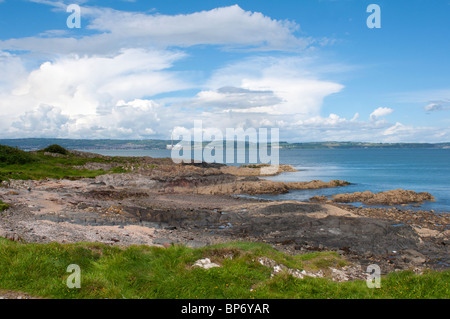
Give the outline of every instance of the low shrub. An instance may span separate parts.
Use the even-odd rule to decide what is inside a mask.
[[[4,145],[0,145],[0,165],[4,165],[25,164],[30,163],[36,161],[36,157],[31,154],[20,149]]]
[[[67,155],[69,154],[68,150],[57,144],[53,144],[43,149],[42,151],[51,153],[55,153],[63,155]]]

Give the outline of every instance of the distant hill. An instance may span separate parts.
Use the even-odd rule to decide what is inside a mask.
[[[42,149],[50,145],[57,144],[67,149],[91,150],[100,149],[166,149],[166,146],[171,144],[171,140],[123,140],[101,139],[96,140],[84,139],[68,139],[46,138],[27,138],[23,139],[0,139],[0,144],[19,148],[25,150],[35,150]],[[312,142],[298,143],[280,142],[279,147],[285,149],[349,149],[380,148],[384,149],[389,148],[414,149],[450,149],[450,142],[446,143],[378,143],[356,142],[338,142],[330,141],[328,142]],[[174,145],[179,141],[173,141]],[[202,144],[208,144],[208,141]]]
[[[319,142],[295,143],[279,142],[280,147],[287,149],[359,149],[372,148],[370,149],[379,148],[385,149],[390,148],[413,149],[437,149],[450,148],[450,143],[379,143],[357,142],[335,142],[332,141],[328,142]]]
[[[24,139],[0,139],[0,144],[19,148],[25,150],[37,150],[42,149],[50,145],[57,144],[67,149],[76,149],[80,150],[87,149],[163,149],[172,142],[168,140],[120,140],[100,139],[96,140],[82,139],[68,139],[46,138],[26,138]]]

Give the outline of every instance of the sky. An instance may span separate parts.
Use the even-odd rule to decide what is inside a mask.
[[[219,130],[225,135],[226,128],[243,129],[279,128],[280,140],[292,142],[335,141],[396,142],[450,142],[450,0],[282,0],[278,1],[178,0],[82,0],[0,0],[0,138],[50,137],[55,138],[112,139],[165,139],[192,131],[195,121],[201,120],[205,136]],[[80,9],[79,19],[68,6],[77,4]],[[378,4],[379,11],[367,10],[370,4]],[[370,28],[372,22],[379,22],[379,27]],[[79,28],[72,25],[80,21]]]

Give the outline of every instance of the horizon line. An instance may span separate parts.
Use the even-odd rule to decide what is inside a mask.
[[[0,138],[0,141],[4,141],[31,140],[57,140],[90,141],[165,141],[171,141],[171,139],[152,138],[142,139],[129,139],[107,138],[70,138],[48,137],[27,137],[23,138]],[[440,142],[380,142],[358,141],[337,141],[330,140],[326,141],[310,141],[306,142],[294,141],[279,141],[278,143],[300,144],[323,143],[349,143],[372,144],[384,144],[388,145],[397,144],[433,144],[431,145],[440,144],[450,144],[450,141]],[[214,140],[202,141],[205,142],[209,142],[220,141],[219,140]],[[222,139],[222,141],[227,141],[226,139]],[[183,141],[181,140],[173,140],[176,141]],[[193,139],[192,142],[196,142]],[[248,142],[247,140],[244,141]]]

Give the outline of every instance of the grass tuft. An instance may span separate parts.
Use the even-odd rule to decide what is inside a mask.
[[[1,200],[0,201],[0,212],[1,212],[9,208],[10,205],[5,203]]]
[[[123,248],[94,243],[61,244],[53,243],[49,244],[19,243],[0,238],[0,289],[19,291],[42,297],[63,299],[70,298],[128,298],[188,299],[203,298],[223,299],[284,298],[428,298],[449,298],[450,271],[438,272],[428,272],[420,276],[410,272],[396,272],[383,277],[381,289],[369,289],[364,281],[356,281],[339,283],[323,278],[313,278],[297,279],[285,273],[271,276],[271,269],[260,264],[256,261],[258,257],[265,256],[291,267],[323,267],[323,260],[333,260],[333,266],[342,260],[341,256],[328,252],[314,253],[301,256],[292,256],[281,253],[267,245],[256,243],[239,242],[217,245],[195,249],[177,245],[166,248],[143,246],[134,246]],[[68,288],[66,283],[70,273],[66,272],[69,264],[78,264],[81,270],[81,288]],[[196,260],[208,257],[222,266],[207,270],[192,266]]]

